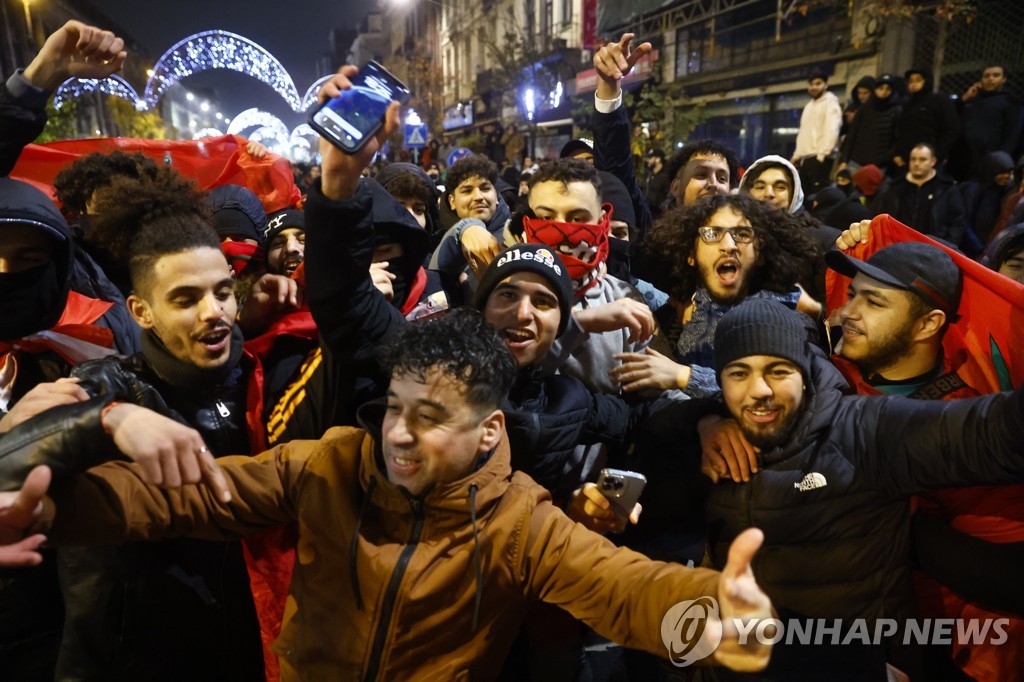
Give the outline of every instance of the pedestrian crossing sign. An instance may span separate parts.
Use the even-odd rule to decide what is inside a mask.
[[[420,149],[425,147],[427,142],[427,124],[407,124],[405,127],[405,147],[412,149]]]

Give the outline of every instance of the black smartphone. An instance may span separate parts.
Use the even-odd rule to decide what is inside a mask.
[[[646,484],[646,477],[640,473],[629,471],[606,468],[601,470],[597,483],[598,490],[612,503],[612,509],[615,513],[617,522],[614,532],[620,533],[625,530],[629,518]]]
[[[411,94],[406,85],[376,61],[369,61],[350,79],[352,87],[312,110],[307,118],[311,127],[344,152],[352,154],[364,146],[383,125],[387,109],[391,101],[397,101],[403,105],[410,99]]]

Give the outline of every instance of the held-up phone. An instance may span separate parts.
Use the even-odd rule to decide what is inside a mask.
[[[344,152],[352,154],[364,146],[383,125],[387,108],[392,100],[404,105],[412,96],[406,85],[375,61],[368,61],[350,80],[353,86],[311,111],[308,121],[311,127]]]
[[[628,522],[630,514],[637,503],[646,483],[645,475],[630,471],[606,468],[601,470],[597,483],[598,490],[610,501],[617,520],[614,532],[619,533],[624,531]]]

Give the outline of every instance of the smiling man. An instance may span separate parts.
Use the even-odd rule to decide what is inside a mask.
[[[134,291],[126,303],[133,318],[142,328],[142,353],[124,357],[114,356],[79,364],[71,373],[84,393],[74,404],[41,414],[15,428],[22,429],[21,443],[33,443],[28,461],[58,463],[64,474],[123,453],[130,457],[148,454],[147,473],[153,481],[180,484],[183,477],[212,465],[212,457],[251,452],[247,410],[248,385],[242,335],[235,323],[238,311],[231,271],[208,216],[201,192],[180,176],[159,174],[159,179],[118,178],[97,193],[98,215],[134,229],[123,237]],[[256,680],[264,677],[260,635],[240,543],[178,542],[154,546],[64,547],[58,553],[66,615],[57,670],[57,678],[130,679],[181,679],[194,677],[202,660],[217,667],[214,676]],[[184,468],[164,466],[154,452],[177,452],[190,461]],[[159,622],[139,627],[154,611],[161,613]],[[22,461],[20,455],[3,457],[5,468]],[[182,648],[165,646],[170,632]],[[76,410],[72,418],[59,410]]]
[[[448,189],[443,199],[450,214],[454,213],[458,220],[451,227],[435,251],[429,268],[457,276],[468,266],[475,273],[481,272],[502,247],[514,241],[507,232],[510,215],[509,207],[497,192],[498,167],[486,157],[474,155],[461,159],[450,167],[446,179]]]
[[[723,573],[658,562],[613,544],[566,517],[528,476],[512,471],[501,403],[515,378],[516,366],[497,331],[472,310],[457,310],[436,319],[408,326],[383,349],[380,357],[390,379],[385,403],[363,413],[370,430],[334,427],[320,441],[296,441],[253,458],[221,460],[229,492],[221,496],[191,485],[170,492],[143,484],[138,467],[117,463],[94,468],[65,487],[55,487],[47,504],[37,505],[47,490],[50,473],[41,467],[32,473],[19,496],[0,493],[0,541],[7,543],[34,522],[43,524],[56,542],[115,542],[183,536],[227,541],[287,521],[297,521],[300,555],[291,584],[286,621],[276,644],[283,680],[311,679],[357,680],[495,678],[529,605],[541,601],[563,608],[605,636],[668,658],[661,631],[662,615],[679,601],[716,596],[722,618],[769,618],[772,606],[757,587],[748,565],[762,538],[755,529],[736,539]],[[771,647],[752,641],[740,647],[735,630],[726,633],[712,660],[741,671],[759,670],[767,663]],[[698,638],[709,638],[722,631],[713,617]]]
[[[942,339],[950,323],[956,320],[961,298],[962,273],[952,258],[936,246],[914,242],[892,244],[874,253],[866,262],[836,252],[826,257],[831,268],[851,278],[848,301],[839,312],[843,335],[833,361],[857,392],[864,395],[901,395],[930,400],[951,400],[979,395],[958,373],[966,357],[951,357],[943,353]],[[923,497],[919,508],[928,511],[915,518],[918,527],[929,529],[915,535],[923,574],[915,580],[923,615],[939,618],[998,617],[977,602],[995,609],[990,593],[998,591],[999,577],[1017,565],[1011,556],[990,556],[978,560],[976,551],[954,549],[968,542],[984,543],[997,552],[1024,543],[1024,532],[1018,519],[1024,518],[1024,485],[961,488],[937,491]],[[956,643],[951,654],[959,666],[975,679],[1005,679],[1014,675],[1024,642],[1018,636],[1004,646]],[[1024,620],[1014,617],[1007,622],[1010,631],[1024,631]],[[984,586],[962,577],[988,573]],[[941,528],[941,552],[929,538]],[[946,559],[959,556],[952,567]],[[938,583],[955,587],[956,593]]]
[[[793,679],[786,674],[810,670],[820,679],[885,679],[886,660],[914,675],[913,657],[892,647],[843,638],[856,619],[895,618],[900,624],[915,613],[910,577],[909,495],[945,487],[1019,482],[1024,476],[1024,462],[1018,444],[1024,435],[1024,390],[952,401],[848,395],[846,381],[820,350],[806,339],[815,334],[810,322],[775,301],[747,300],[722,317],[715,336],[716,361],[725,407],[748,441],[758,448],[759,471],[748,482],[723,481],[712,489],[709,507],[709,543],[712,565],[723,565],[729,540],[751,524],[765,529],[767,550],[754,564],[781,617],[840,619],[843,645],[786,643],[777,646],[766,679]]]

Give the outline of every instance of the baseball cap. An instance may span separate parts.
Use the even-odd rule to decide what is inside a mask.
[[[875,280],[896,288],[914,293],[936,308],[944,311],[951,322],[956,321],[962,290],[962,274],[960,269],[949,255],[938,247],[919,242],[902,242],[879,249],[864,262],[837,251],[826,252],[825,257],[828,266],[840,274],[852,278],[859,272]]]

